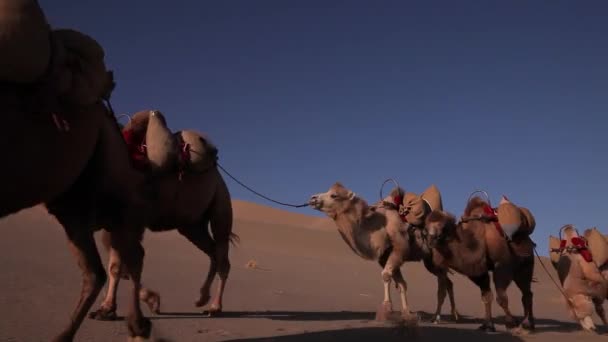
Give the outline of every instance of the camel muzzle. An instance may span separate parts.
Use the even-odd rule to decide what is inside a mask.
[[[430,232],[427,236],[428,245],[432,248],[436,247],[437,245],[438,239],[438,235],[433,233],[434,234],[430,234]]]
[[[308,205],[315,208],[316,209],[320,209],[322,205],[322,202],[317,195],[314,195],[313,197],[312,195],[308,202]]]

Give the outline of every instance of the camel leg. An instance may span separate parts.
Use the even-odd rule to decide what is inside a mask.
[[[514,273],[510,267],[497,267],[493,273],[493,277],[496,294],[496,301],[498,305],[502,308],[505,314],[505,324],[508,329],[513,329],[518,325],[509,308],[509,302],[507,292],[508,287],[512,281],[512,277],[513,273]]]
[[[481,298],[484,305],[485,311],[485,316],[484,323],[478,329],[488,332],[496,332],[495,327],[493,322],[492,313],[492,308],[493,294],[491,290],[490,283],[490,278],[489,273],[486,272],[480,276],[474,277],[468,277],[481,289]]]
[[[211,286],[217,272],[216,249],[215,243],[209,234],[207,226],[207,222],[206,219],[202,227],[198,226],[183,228],[179,228],[178,232],[202,251],[210,257],[210,266],[205,280],[200,290],[200,297],[195,303],[195,307],[201,307],[206,305],[209,301],[211,297],[210,292]]]
[[[594,298],[593,301],[596,313],[600,318],[605,328],[608,327],[608,322],[606,316],[605,311],[603,307],[603,303],[604,299],[598,299]]]
[[[83,282],[79,301],[71,316],[70,323],[64,331],[52,340],[56,342],[73,340],[89,309],[94,303],[106,280],[106,274],[93,237],[93,232],[79,225],[71,223],[61,217],[56,215],[57,218],[63,225],[67,235],[71,252],[75,256],[82,271]]]
[[[454,291],[453,286],[453,284],[446,271],[445,276],[445,281],[449,299],[451,308],[451,311],[455,322],[458,322],[460,319],[460,315],[456,307]]]
[[[396,268],[393,273],[393,278],[398,286],[399,288],[402,307],[402,314],[403,318],[407,321],[417,321],[418,319],[417,315],[413,314],[410,312],[407,300],[407,284],[399,268]]]
[[[128,230],[124,228],[113,231],[111,237],[111,244],[113,249],[115,249],[124,264],[132,282],[131,300],[127,317],[127,322],[130,336],[134,338],[137,337],[149,338],[152,325],[149,319],[143,316],[140,305],[141,279],[141,275],[143,268],[143,261],[145,253],[141,241],[143,236],[144,228],[131,228],[130,226]]]
[[[438,287],[437,290],[437,304],[434,318],[432,322],[438,325],[441,321],[441,310],[447,294],[449,296],[451,311],[454,321],[458,322],[460,317],[460,316],[456,308],[452,281],[448,278],[447,272],[439,272],[436,274]]]
[[[380,258],[378,261],[381,267],[383,267],[382,275],[384,290],[384,297],[383,301],[381,305],[377,310],[375,319],[378,321],[383,321],[387,320],[392,312],[392,303],[390,291],[390,286],[392,279],[392,275],[390,275],[385,272],[387,264],[388,255],[392,252],[392,248],[389,248]]]
[[[119,257],[115,250],[111,249],[109,253],[109,260],[107,270],[109,280],[108,283],[108,289],[105,297],[99,309],[90,313],[89,316],[91,319],[102,320],[117,320],[116,309],[116,294],[120,277],[120,268],[121,266]]]
[[[522,294],[521,300],[524,310],[524,316],[521,323],[522,326],[531,330],[535,330],[535,320],[533,312],[533,293],[531,289],[534,267],[534,260],[533,258],[514,273],[514,282],[520,290]]]

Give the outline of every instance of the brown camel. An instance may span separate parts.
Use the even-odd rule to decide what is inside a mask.
[[[434,210],[426,219],[426,228],[430,245],[440,256],[444,265],[466,276],[480,288],[482,300],[485,308],[485,320],[479,329],[486,331],[495,331],[491,308],[493,295],[490,285],[490,270],[493,274],[497,303],[501,306],[505,313],[507,328],[514,328],[519,325],[509,310],[507,293],[507,289],[511,282],[515,281],[522,294],[522,302],[524,309],[524,317],[519,328],[513,332],[522,330],[525,322],[532,330],[536,327],[533,312],[533,295],[531,288],[534,266],[533,248],[534,244],[527,234],[514,233],[512,241],[507,241],[502,231],[498,229],[495,219],[484,214],[490,207],[485,201],[478,197],[474,197],[469,201],[462,220],[457,223],[454,216],[441,210]]]
[[[215,297],[209,310],[209,314],[221,312],[223,293],[230,270],[229,253],[229,243],[238,240],[238,236],[232,232],[233,214],[230,193],[216,165],[218,149],[207,139],[193,131],[179,131],[174,136],[186,137],[188,141],[197,140],[201,142],[191,152],[196,154],[199,160],[197,170],[186,170],[180,178],[176,171],[165,172],[155,175],[149,183],[156,191],[153,207],[154,215],[145,227],[154,232],[167,231],[175,229],[210,258],[210,268],[200,291],[200,296],[195,304],[198,308],[207,304],[211,298],[210,293],[211,286],[217,272],[220,282]],[[125,278],[118,253],[110,244],[112,233],[103,230],[102,235],[102,243],[109,252],[109,260],[107,270],[109,277],[108,291],[99,309],[91,314],[91,318],[102,320],[111,320],[116,318],[116,294],[120,278]],[[160,296],[154,291],[143,287],[140,292],[140,299],[146,303],[153,312],[160,313]],[[155,112],[154,118],[160,117],[163,121],[161,112],[140,111],[132,118],[136,120]],[[144,225],[133,229],[141,240],[144,233]],[[123,132],[131,127],[127,125]],[[213,238],[209,233],[210,226]]]
[[[64,228],[72,252],[76,258],[83,274],[83,283],[79,302],[71,317],[70,325],[52,341],[72,341],[81,323],[103,287],[107,278],[93,236],[94,232],[102,227],[112,232],[111,241],[112,248],[119,254],[132,281],[132,298],[127,317],[128,333],[133,337],[149,337],[152,323],[142,315],[139,302],[140,283],[144,252],[141,242],[139,232],[131,227],[138,227],[148,221],[153,202],[148,199],[149,193],[144,175],[133,167],[116,119],[106,114],[94,152],[83,172],[69,189],[56,198],[45,203],[49,213],[53,215]],[[105,110],[104,104],[99,104],[99,110]]]
[[[400,290],[403,317],[407,320],[413,320],[407,301],[407,284],[401,273],[400,267],[404,262],[425,260],[425,267],[438,278],[438,303],[436,317],[439,317],[446,290],[450,295],[453,316],[458,320],[458,316],[453,297],[453,288],[452,283],[448,277],[446,268],[436,267],[427,257],[430,252],[423,241],[424,238],[419,230],[407,229],[397,210],[380,205],[373,207],[368,206],[367,202],[337,181],[327,192],[313,195],[308,202],[311,207],[328,215],[336,224],[341,236],[354,253],[366,260],[373,260],[377,262],[383,267],[382,276],[384,284],[384,299],[376,317],[380,320],[386,319],[387,315],[392,311],[392,303],[390,295],[390,284],[393,279]]]
[[[19,67],[6,69],[7,65],[3,64],[3,73],[0,79],[0,103],[3,109],[4,126],[8,128],[1,138],[6,164],[0,174],[3,181],[0,192],[0,218],[44,202],[64,227],[70,246],[83,272],[83,289],[80,300],[67,327],[53,341],[72,341],[86,313],[106,279],[93,238],[92,222],[96,216],[101,220],[103,212],[94,208],[112,203],[105,200],[113,194],[125,200],[131,206],[140,204],[134,190],[131,196],[119,195],[115,190],[132,191],[137,183],[128,178],[127,186],[121,189],[128,173],[122,173],[121,166],[130,167],[126,151],[124,155],[126,163],[121,164],[120,148],[113,148],[112,142],[122,142],[115,120],[101,101],[109,98],[114,86],[111,73],[105,69],[103,49],[92,38],[73,30],[52,30],[36,0],[10,0],[2,2],[0,17],[0,42],[4,57],[11,58]],[[132,248],[124,248],[134,242],[124,237],[128,232],[123,225],[117,224],[113,227],[118,233],[112,242],[129,264],[128,270],[137,288],[138,277]],[[142,331],[141,313],[137,315],[138,308],[133,307],[129,316],[130,327]],[[37,72],[26,62],[32,57],[42,60]],[[23,48],[31,50],[23,55]]]
[[[596,332],[596,327],[593,321],[592,316],[594,310],[600,318],[605,326],[608,325],[603,305],[608,293],[608,280],[604,278],[598,265],[602,266],[606,263],[601,260],[601,249],[606,249],[608,245],[601,234],[597,240],[589,236],[598,231],[585,230],[585,237],[581,237],[573,225],[565,225],[560,231],[561,240],[553,236],[549,236],[549,243],[552,263],[557,272],[561,285],[562,285],[568,311],[571,317],[577,321],[585,331]],[[604,244],[598,252],[597,244],[594,249],[598,257],[597,259],[590,247],[591,241]]]

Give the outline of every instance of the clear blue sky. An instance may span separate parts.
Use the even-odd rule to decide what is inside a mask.
[[[380,184],[387,178],[394,177],[409,191],[420,192],[433,182],[441,189],[446,209],[460,216],[469,194],[476,189],[487,190],[495,204],[503,193],[516,203],[531,208],[538,222],[534,238],[545,255],[548,233],[556,234],[562,224],[573,223],[581,229],[596,226],[608,234],[608,134],[608,1],[255,1],[169,1],[89,1],[39,0],[52,24],[57,27],[72,27],[94,36],[105,48],[108,64],[115,72],[117,83],[112,105],[122,114],[155,107],[165,113],[172,129],[195,128],[208,133],[220,150],[221,164],[248,185],[277,200],[300,203],[339,180],[370,202],[377,201]],[[232,197],[276,206],[255,196],[228,179]],[[287,210],[319,215],[309,208]]]

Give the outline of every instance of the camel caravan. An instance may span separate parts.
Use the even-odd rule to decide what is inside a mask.
[[[470,199],[461,220],[457,222],[454,216],[444,210],[439,189],[433,184],[419,195],[405,191],[398,186],[385,198],[372,206],[338,181],[326,192],[312,195],[309,201],[311,207],[324,213],[334,221],[342,238],[356,254],[364,259],[377,261],[383,269],[381,274],[384,285],[384,300],[376,315],[379,320],[386,319],[391,309],[390,284],[393,279],[399,288],[402,305],[402,314],[405,321],[415,321],[407,302],[407,284],[400,270],[404,262],[423,261],[427,270],[436,276],[438,281],[437,304],[434,321],[438,322],[446,292],[450,295],[453,316],[456,321],[459,317],[455,304],[453,285],[447,274],[452,270],[467,276],[481,291],[485,312],[485,318],[480,330],[495,332],[492,311],[493,294],[490,287],[490,271],[493,279],[498,303],[505,312],[506,327],[517,333],[535,327],[531,286],[534,268],[534,244],[530,237],[536,225],[534,218],[527,208],[517,206],[504,197],[497,208],[493,208],[490,203],[477,196]],[[511,313],[508,305],[507,288],[514,281],[522,294],[524,317],[519,323]]]
[[[105,50],[95,39],[77,30],[51,27],[36,0],[2,0],[0,4],[0,99],[4,108],[3,117],[10,128],[1,138],[10,164],[2,169],[0,218],[42,204],[64,229],[70,249],[82,272],[82,288],[79,300],[66,326],[51,340],[72,342],[86,316],[98,320],[117,320],[116,295],[121,278],[130,280],[130,299],[126,319],[130,338],[149,338],[152,324],[142,313],[141,302],[155,313],[161,312],[160,293],[140,283],[145,252],[141,242],[146,229],[153,232],[175,230],[209,257],[210,264],[194,305],[208,308],[209,315],[221,313],[224,291],[231,267],[229,257],[230,244],[239,240],[233,229],[233,212],[230,192],[218,169],[218,148],[204,135],[194,130],[171,131],[164,114],[156,109],[141,110],[129,116],[127,124],[120,124],[109,102],[116,86],[113,73],[105,64]],[[516,205],[503,196],[497,208],[478,195],[469,199],[460,219],[444,210],[440,190],[434,184],[418,195],[397,186],[385,197],[372,205],[337,181],[328,191],[311,196],[306,205],[325,214],[334,221],[340,235],[356,255],[380,265],[384,296],[375,317],[381,321],[392,319],[391,283],[395,282],[400,294],[402,320],[415,324],[419,319],[409,307],[407,294],[408,282],[400,270],[406,262],[421,262],[437,281],[436,310],[432,321],[439,324],[445,297],[449,297],[453,321],[459,321],[454,288],[450,275],[456,272],[468,277],[480,290],[485,316],[480,330],[495,332],[492,310],[494,295],[490,285],[492,277],[498,305],[504,310],[506,327],[514,332],[535,330],[532,289],[535,244],[530,237],[537,225],[530,209]],[[587,230],[581,237],[572,225],[560,230],[560,238],[550,237],[551,261],[557,272],[569,312],[588,332],[596,329],[592,319],[594,310],[607,325],[602,305],[608,292],[608,239],[595,229]],[[516,319],[510,310],[507,290],[513,281],[521,293],[523,319]],[[103,265],[94,237],[96,231],[101,231],[101,243],[110,255],[106,269]],[[107,281],[108,289],[98,309],[90,311]],[[220,279],[213,297],[211,289],[216,276]]]

